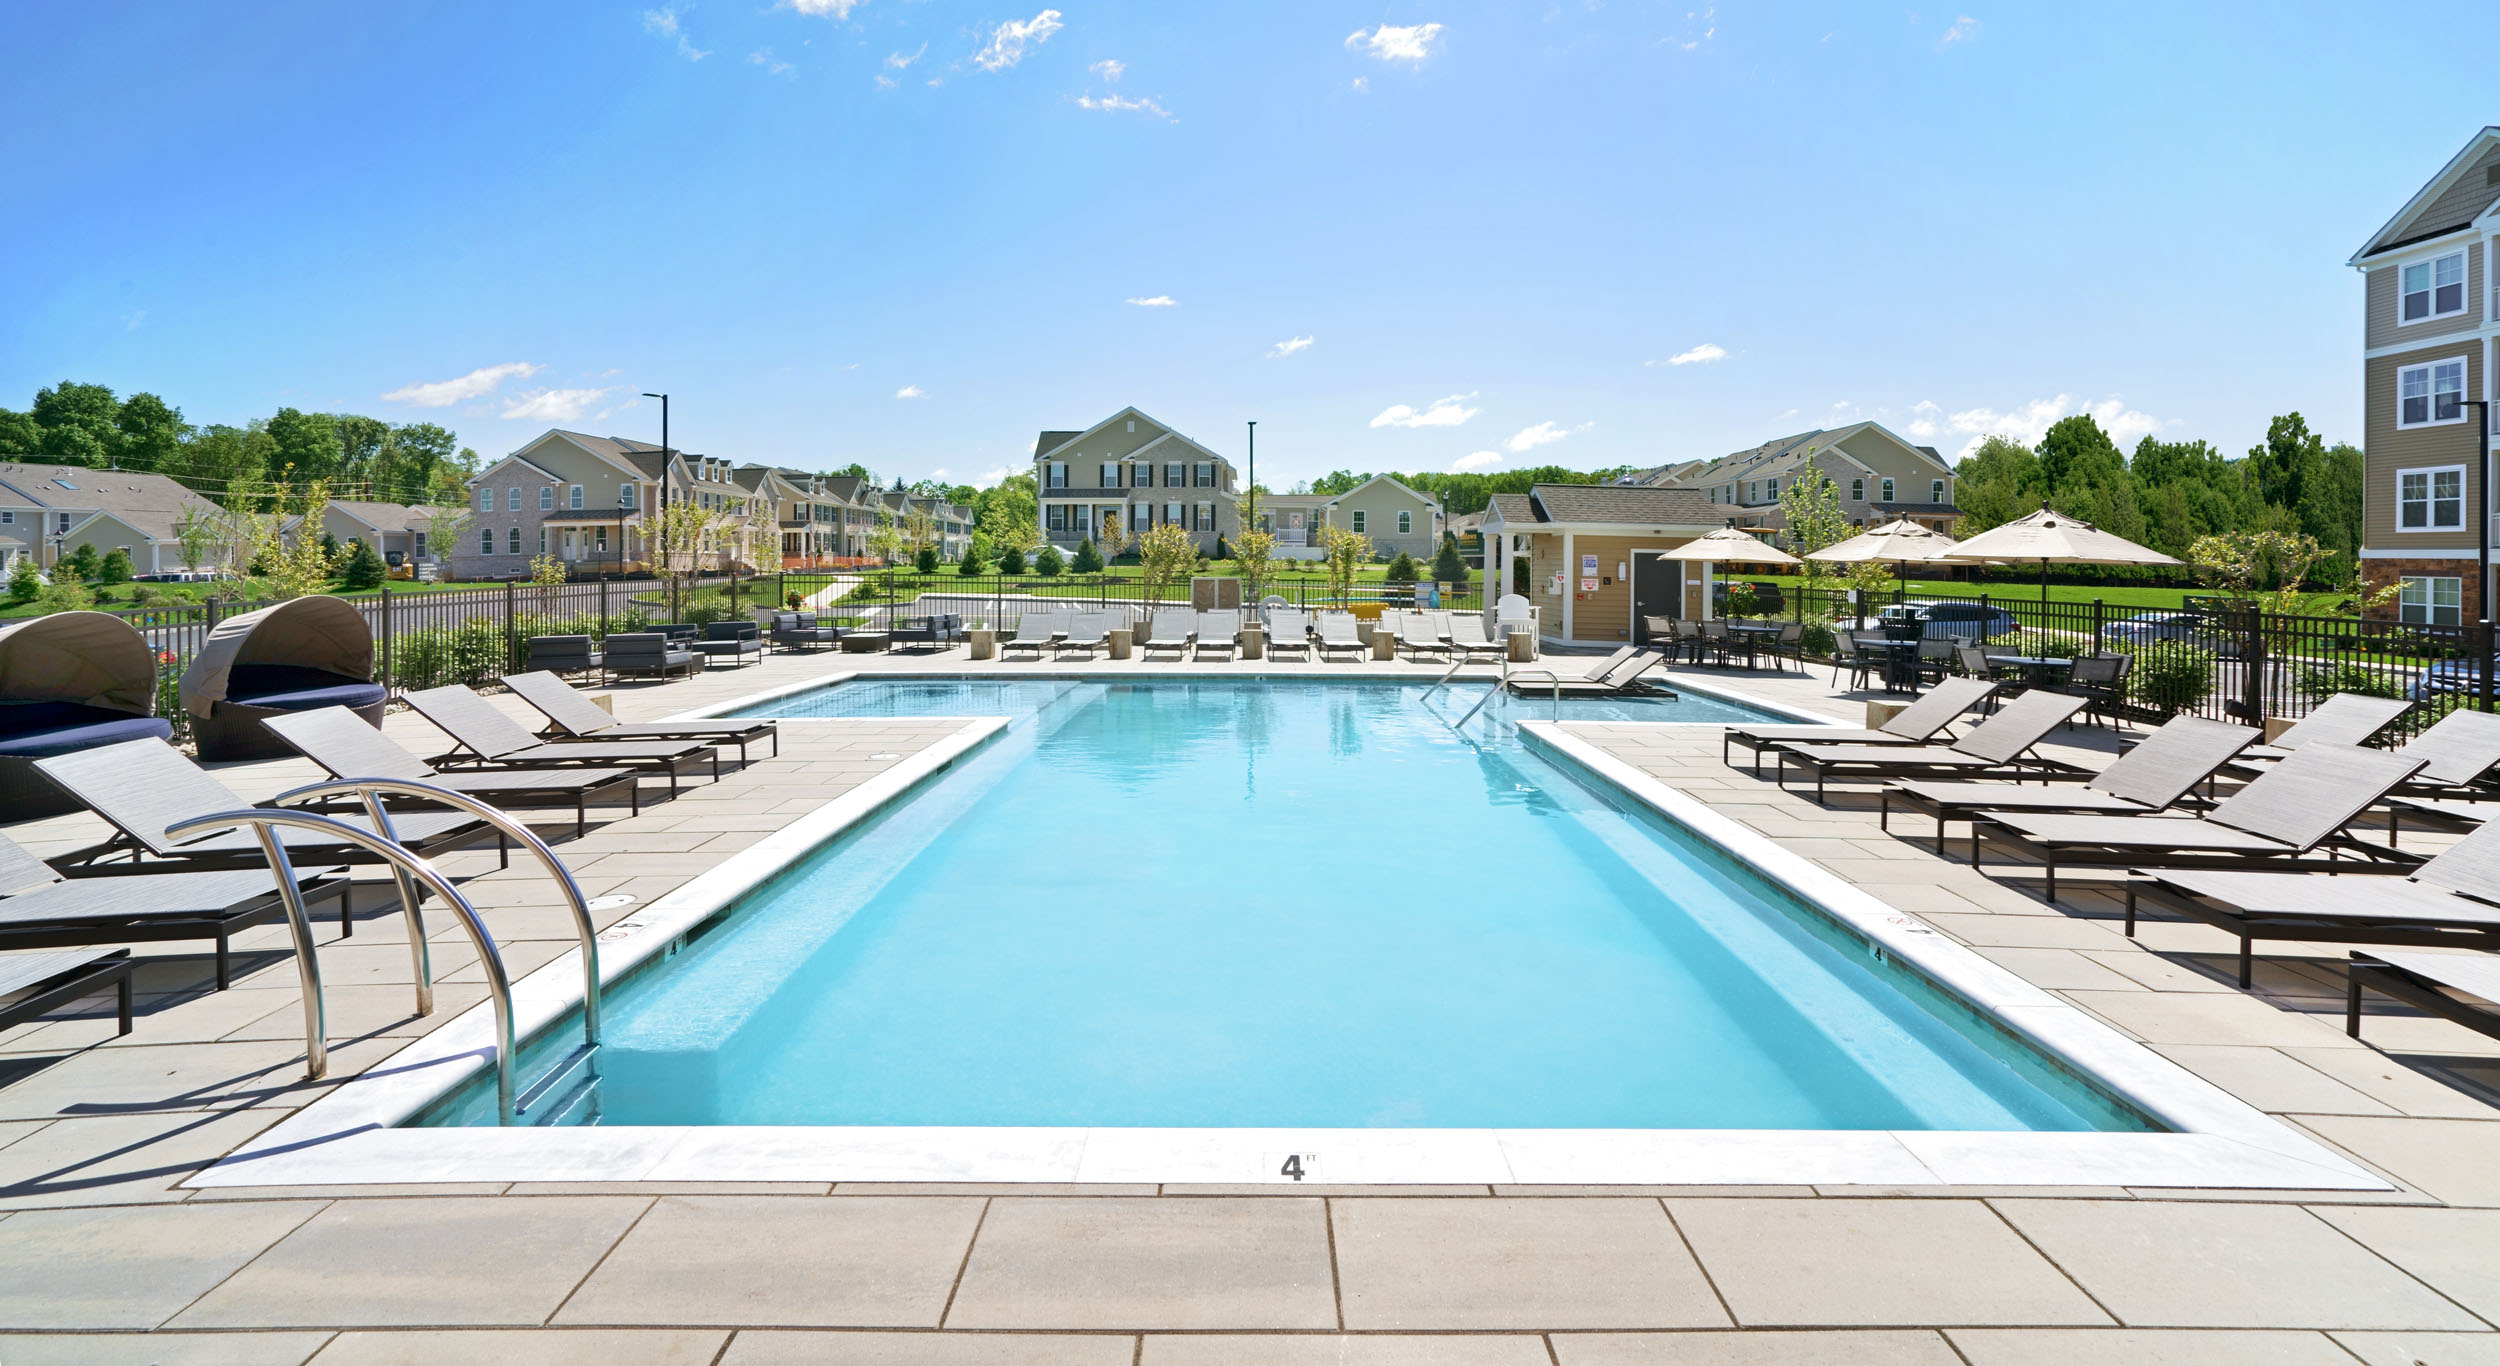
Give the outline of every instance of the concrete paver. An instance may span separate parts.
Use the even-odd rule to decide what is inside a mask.
[[[1321,1334],[1271,1335],[1146,1335],[1138,1366],[1550,1366],[1551,1359],[1541,1338],[1533,1335],[1455,1333],[1434,1335],[1387,1334],[1348,1336]]]
[[[320,1202],[302,1201],[222,1206],[28,1211],[0,1220],[0,1328],[147,1328],[160,1324],[322,1210]]]
[[[264,1333],[189,1333],[13,1334],[0,1338],[0,1361],[10,1366],[300,1366],[333,1338],[326,1330]]]
[[[1357,1330],[1477,1329],[1576,1329],[1717,1326],[1730,1321],[1656,1200],[1604,1198],[1564,1200],[1495,1198],[1476,1200],[1360,1199],[1333,1202],[1332,1215],[1346,1326]]]
[[[1672,1200],[1666,1204],[1740,1324],[1861,1326],[2029,1323],[2107,1323],[2110,1318],[1979,1201],[1824,1199],[1789,1201]]]
[[[1313,1198],[1234,1199],[1169,1197],[1150,1199],[1035,1198],[993,1200],[966,1263],[946,1326],[977,1329],[1309,1329],[1338,1327],[1332,1284],[1326,1210]]]
[[[937,1327],[983,1207],[978,1198],[710,1196],[668,1196],[659,1200],[555,1316],[569,1324],[752,1324]]]
[[[2345,1206],[2318,1208],[2316,1215],[2487,1321],[2500,1323],[2500,1210]]]
[[[811,1366],[838,1362],[845,1366],[1129,1366],[1135,1359],[1136,1341],[1133,1337],[1091,1334],[907,1333],[746,1330],[736,1335],[719,1366]]]
[[[1776,1330],[1740,1333],[1558,1334],[1551,1339],[1558,1366],[1958,1366],[1960,1360],[1943,1338],[1933,1331],[1877,1330],[1798,1331]]]
[[[2350,1366],[2350,1358],[2328,1335],[2298,1331],[2097,1329],[1951,1329],[1946,1334],[1970,1366],[2102,1366],[2122,1362],[2134,1366]]]
[[[452,1331],[355,1331],[338,1334],[314,1359],[314,1366],[426,1366],[446,1362],[527,1361],[533,1366],[707,1366],[719,1356],[729,1335],[720,1330],[476,1329]]]

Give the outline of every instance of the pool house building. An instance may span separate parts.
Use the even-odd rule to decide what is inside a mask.
[[[1536,484],[1527,493],[1494,495],[1483,522],[1489,580],[1525,596],[1541,609],[1542,632],[1550,643],[1622,645],[1637,640],[1639,617],[1687,618],[1706,615],[1712,569],[1664,558],[1660,554],[1726,524],[1726,512],[1697,489],[1609,485]]]

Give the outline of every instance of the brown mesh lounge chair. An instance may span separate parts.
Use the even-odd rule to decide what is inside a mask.
[[[1730,746],[1743,746],[1754,752],[1753,771],[1760,776],[1762,751],[1790,742],[1860,745],[1924,745],[1941,736],[1950,740],[1949,728],[1996,692],[1996,684],[1978,678],[1950,678],[1940,683],[1900,711],[1880,729],[1853,729],[1834,726],[1795,725],[1730,727],[1723,735],[1722,763],[1731,763]]]
[[[163,741],[137,740],[39,761],[38,770],[115,828],[106,841],[52,861],[76,878],[157,874],[183,870],[249,868],[268,878],[266,857],[255,835],[241,828],[177,840],[164,834],[173,823],[254,805]],[[490,825],[463,814],[417,812],[392,818],[398,843],[424,858],[492,839],[509,859],[503,836]],[[374,864],[382,860],[362,847],[306,830],[285,830],[285,847],[299,868],[319,864]],[[339,816],[362,826],[361,815]]]
[[[41,953],[0,953],[0,1029],[36,1019],[57,1006],[77,1000],[111,985],[117,989],[119,1035],[128,1035],[133,1027],[133,990],[130,976],[135,965],[126,948],[108,952],[80,951]]]
[[[224,990],[231,982],[230,939],[245,928],[283,918],[285,911],[265,866],[221,871],[165,872],[69,880],[4,836],[0,836],[0,950],[199,940],[214,941],[215,985]],[[298,867],[299,888],[308,901],[330,896],[337,901],[343,929],[350,929],[347,881],[337,870]]]
[[[2195,717],[2177,716],[2081,785],[2049,784],[2031,788],[1976,782],[1906,782],[1885,790],[1879,823],[1888,831],[1890,811],[1896,806],[1934,816],[1936,851],[1944,854],[1947,823],[1984,811],[2129,815],[2163,811],[2182,800],[2261,734],[2256,729]]]
[[[1994,842],[2038,860],[2046,867],[2048,901],[2055,902],[2057,869],[2062,866],[2299,870],[2336,868],[2341,854],[2407,869],[2417,861],[2386,848],[2352,839],[2343,832],[2355,818],[2421,767],[2421,759],[2342,745],[2308,745],[2200,815],[2074,815],[1985,812],[1972,816],[1973,864],[1977,866],[1984,843]]]
[[[2070,765],[2037,757],[2032,751],[2049,733],[2087,705],[2087,699],[2035,689],[2018,697],[1949,746],[1834,745],[1788,742],[1778,746],[1778,783],[1784,788],[1791,767],[1809,769],[1816,778],[1815,801],[1823,802],[1828,781],[1950,776],[1954,777],[2031,776],[2079,772]]]
[[[2126,932],[2133,935],[2141,901],[2218,927],[2240,939],[2239,985],[2251,985],[2254,941],[2269,940],[2500,949],[2500,861],[2500,826],[2487,825],[2403,876],[2325,876],[2315,873],[2215,870],[2159,870],[2139,873],[2128,882]]]
[[[683,764],[709,759],[714,782],[720,777],[720,753],[708,743],[670,740],[544,742],[468,687],[454,685],[408,693],[404,700],[457,744],[457,750],[429,761],[438,765],[531,768],[574,766],[619,766],[666,772],[673,796],[678,789],[677,777]]]
[[[747,760],[747,747],[752,741],[769,737],[778,756],[778,725],[768,720],[708,720],[621,722],[585,694],[548,672],[507,675],[501,680],[514,695],[548,718],[552,730],[566,739],[584,741],[692,741],[737,745],[742,766]]]
[[[2486,783],[2500,768],[2500,714],[2460,709],[2449,713],[2420,735],[2397,748],[2396,753],[2425,760],[2423,768],[2396,791],[2398,796],[2427,798],[2500,799],[2500,789]]]
[[[575,804],[577,837],[586,833],[586,808],[593,799],[623,794],[638,815],[638,774],[622,767],[555,770],[509,769],[443,774],[343,707],[270,718],[265,725],[333,776],[344,779],[389,778],[428,783],[475,797],[498,807]]]
[[[2310,744],[2361,746],[2414,705],[2406,700],[2339,693],[2328,699],[2287,729],[2272,743],[2252,746],[2232,765],[2233,772],[2252,777],[2263,765],[2280,760]]]
[[[2364,988],[2394,996],[2432,1014],[2491,1037],[2500,1038],[2500,957],[2478,954],[2379,951],[2352,954],[2348,970],[2347,1033],[2358,1039]]]

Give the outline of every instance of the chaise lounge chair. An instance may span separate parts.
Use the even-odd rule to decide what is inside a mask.
[[[720,777],[720,753],[708,743],[670,740],[544,742],[468,687],[454,685],[408,693],[404,700],[455,742],[456,750],[430,761],[439,766],[529,768],[576,766],[618,766],[666,772],[674,796],[681,765],[709,758],[714,782]]]
[[[2360,747],[2412,707],[2412,702],[2340,692],[2328,699],[2270,743],[2251,746],[2232,766],[2232,772],[2251,777],[2265,765],[2280,760],[2312,743]]]
[[[1470,661],[1482,659],[1497,663],[1507,658],[1507,644],[1488,637],[1482,616],[1472,612],[1455,612],[1449,616],[1449,649]]]
[[[2164,811],[2188,796],[2199,783],[2207,783],[2234,755],[2258,738],[2256,729],[2200,718],[2179,715],[2081,785],[2048,784],[2032,788],[1980,782],[1905,782],[1890,787],[1883,794],[1880,823],[1888,832],[1890,811],[1896,806],[1935,817],[1937,853],[1945,853],[1946,824],[1983,811],[2133,815]]]
[[[0,1029],[36,1019],[56,1007],[77,1000],[111,985],[117,989],[119,1035],[128,1035],[133,1027],[133,991],[131,975],[135,965],[126,948],[103,953],[84,951],[41,953],[0,953]]]
[[[1109,612],[1082,612],[1075,616],[1064,634],[1052,644],[1054,660],[1070,650],[1081,650],[1090,659],[1097,650],[1108,651],[1109,633],[1118,623],[1120,614]]]
[[[1723,735],[1722,763],[1731,763],[1730,746],[1740,745],[1753,751],[1753,772],[1759,777],[1763,751],[1791,742],[1866,745],[1926,745],[1940,736],[1950,739],[1949,728],[1996,692],[1996,684],[1980,678],[1950,678],[1941,682],[1899,712],[1881,728],[1867,729],[1804,725],[1730,727]]]
[[[627,797],[632,813],[639,814],[638,775],[632,768],[611,767],[580,770],[510,769],[441,773],[345,708],[330,708],[269,719],[263,724],[335,778],[384,778],[428,783],[481,799],[499,807],[573,804],[576,808],[576,837],[586,834],[587,806],[593,799],[621,794]]]
[[[0,835],[0,949],[11,950],[136,943],[208,940],[214,943],[214,980],[220,991],[231,985],[231,937],[247,928],[283,918],[285,911],[266,866],[215,871],[162,872],[70,879]],[[297,866],[298,887],[308,902],[326,897],[337,900],[342,928],[350,928],[347,880],[336,869]]]
[[[2490,1037],[2500,1036],[2500,958],[2485,954],[2382,952],[2352,954],[2348,969],[2347,1033],[2357,1039],[2360,1035],[2360,1009],[2365,988],[2394,996],[2432,1014]]]
[[[1267,616],[1267,633],[1266,650],[1269,658],[1274,659],[1288,653],[1294,653],[1306,660],[1310,658],[1312,649],[1310,612],[1299,609],[1278,607],[1270,610]]]
[[[1012,637],[1001,643],[1000,656],[1003,660],[1009,653],[1019,650],[1031,650],[1037,660],[1051,648],[1058,636],[1067,629],[1068,615],[1055,611],[1026,611],[1019,616],[1017,631]]]
[[[2251,986],[2254,941],[2269,940],[2500,949],[2500,867],[2500,826],[2487,825],[2403,876],[2326,876],[2301,872],[2166,870],[2138,873],[2127,885],[2126,933],[2133,936],[2141,901],[2223,929],[2239,939],[2239,985]]]
[[[502,683],[516,696],[548,719],[552,730],[566,739],[584,741],[690,741],[737,745],[742,766],[746,762],[749,742],[770,737],[775,757],[778,753],[778,730],[775,722],[749,720],[622,722],[583,693],[551,674],[528,673],[503,676]]]
[[[1141,658],[1149,659],[1158,651],[1172,652],[1177,659],[1185,659],[1195,637],[1196,613],[1185,609],[1158,609],[1151,614],[1148,635],[1138,648]]]
[[[1432,614],[1423,612],[1410,612],[1400,616],[1397,632],[1399,646],[1405,651],[1410,660],[1418,660],[1425,653],[1437,653],[1446,660],[1451,652],[1432,620]]]
[[[2047,873],[2046,899],[2055,903],[2057,870],[2063,866],[2284,870],[2341,869],[2341,854],[2403,870],[2419,860],[2346,836],[2345,826],[2421,767],[2420,759],[2341,745],[2307,745],[2208,811],[2194,816],[1977,813],[1972,820],[1972,860],[1977,867],[1984,844],[1992,841],[2041,861]]]
[[[2049,733],[2087,705],[2087,699],[2036,689],[2019,696],[1949,746],[1832,745],[1789,742],[1778,746],[1777,782],[1784,789],[1791,766],[1812,770],[1816,780],[1815,801],[1823,803],[1829,779],[1860,780],[1947,776],[1964,778],[2040,776],[2045,773],[2078,773],[2072,766],[2038,757],[2032,751]]]
[[[1316,617],[1317,647],[1323,662],[1339,652],[1349,652],[1358,662],[1371,651],[1359,636],[1355,619],[1350,613],[1340,610],[1322,610]]]
[[[1241,613],[1234,608],[1199,612],[1192,650],[1192,658],[1204,658],[1210,651],[1221,651],[1228,660],[1238,658]]]

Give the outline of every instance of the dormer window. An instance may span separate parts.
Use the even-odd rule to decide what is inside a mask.
[[[2409,323],[2456,315],[2465,312],[2466,253],[2460,251],[2402,267],[2400,322]]]

